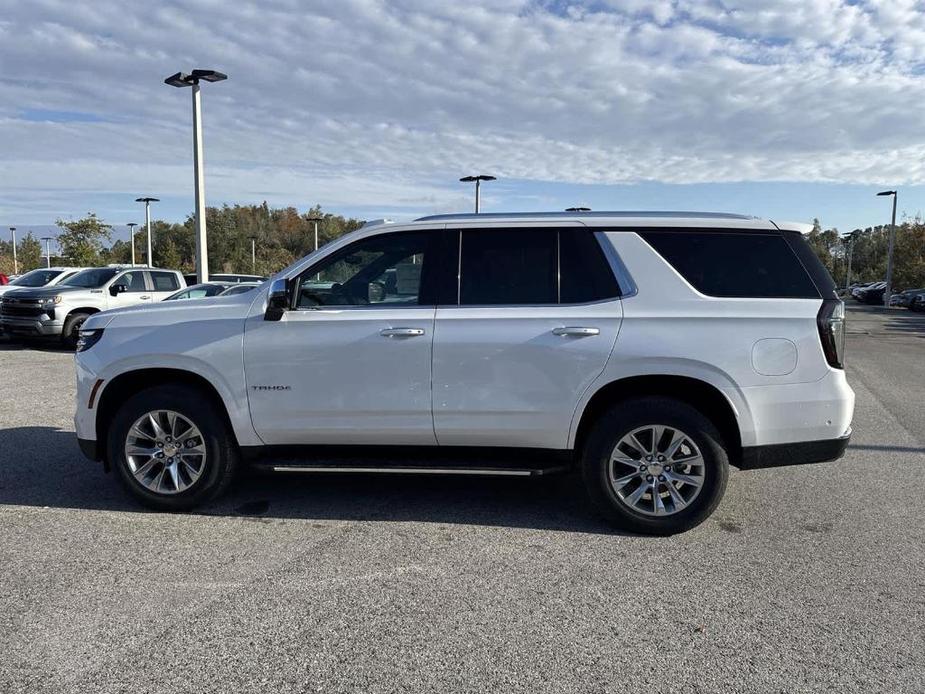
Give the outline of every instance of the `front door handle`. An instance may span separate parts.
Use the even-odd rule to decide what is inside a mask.
[[[381,330],[379,334],[384,337],[411,337],[424,335],[425,331],[419,328],[411,328],[404,327],[400,328],[389,328]]]
[[[148,295],[143,295],[145,296],[138,297],[142,300],[146,300],[152,298]]]
[[[553,334],[560,336],[591,336],[598,335],[601,331],[595,327],[587,327],[571,326],[569,327],[561,327],[553,329]]]

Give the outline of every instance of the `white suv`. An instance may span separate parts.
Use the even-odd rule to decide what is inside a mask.
[[[38,268],[25,273],[11,280],[9,284],[0,286],[0,296],[10,291],[25,288],[50,287],[58,284],[82,269],[74,267],[59,267]]]
[[[572,466],[580,470],[591,502],[602,515],[634,531],[664,534],[690,528],[705,519],[721,501],[730,464],[744,469],[839,459],[848,444],[854,399],[843,370],[844,313],[832,281],[801,236],[802,226],[721,213],[626,213],[462,215],[427,217],[408,224],[365,226],[291,266],[250,294],[105,312],[86,319],[78,346],[76,431],[84,454],[114,469],[129,491],[150,507],[188,509],[223,491],[242,462],[281,472],[356,471],[531,475]]]
[[[145,267],[114,265],[105,267],[83,269],[53,286],[17,289],[6,293],[0,300],[0,332],[6,332],[14,336],[59,337],[67,347],[76,345],[79,330],[84,321],[92,314],[110,309],[160,301],[186,286],[182,275],[176,271]]]

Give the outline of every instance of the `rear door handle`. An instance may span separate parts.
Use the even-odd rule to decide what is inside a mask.
[[[601,331],[595,327],[587,327],[571,326],[569,327],[561,327],[553,329],[553,334],[560,336],[591,336],[598,335]]]
[[[381,330],[379,334],[384,337],[411,337],[424,335],[425,331],[419,328],[411,328],[404,327],[400,328],[389,328]]]

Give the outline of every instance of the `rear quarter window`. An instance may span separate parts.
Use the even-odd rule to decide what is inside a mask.
[[[640,232],[644,240],[682,275],[695,288],[703,294],[716,297],[767,298],[820,298],[820,292],[801,260],[786,239],[779,233],[708,231],[658,231]]]

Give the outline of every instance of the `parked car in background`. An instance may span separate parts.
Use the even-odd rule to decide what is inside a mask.
[[[854,296],[860,302],[866,304],[883,304],[883,295],[886,287],[886,283],[881,281],[870,284],[865,287],[859,288]]]
[[[4,286],[9,284],[10,279],[9,278],[6,274],[2,273],[0,273],[0,286]]]
[[[242,283],[210,282],[192,285],[166,298],[165,301],[182,300],[205,298],[217,296],[225,296],[238,294],[247,292],[260,285],[256,283]]]
[[[896,306],[909,308],[914,297],[918,294],[925,293],[925,288],[920,288],[916,289],[908,289],[898,293],[893,294],[890,299],[890,306]]]
[[[267,278],[263,276],[232,273],[218,273],[209,275],[209,282],[232,283],[259,283],[265,281]],[[185,274],[184,278],[188,286],[197,284],[197,274]]]
[[[925,291],[914,295],[910,298],[909,309],[913,311],[925,311]]]
[[[143,503],[162,510],[192,509],[226,489],[242,464],[289,473],[346,472],[536,475],[573,467],[581,473],[589,502],[603,517],[637,532],[668,534],[696,526],[715,510],[724,492],[730,464],[745,469],[835,460],[847,448],[855,399],[844,373],[844,304],[835,297],[833,281],[802,235],[807,227],[725,213],[460,214],[426,217],[411,223],[368,225],[329,244],[249,293],[217,301],[174,301],[91,316],[79,333],[75,427],[82,452],[113,470],[127,490]]]
[[[23,288],[34,288],[57,285],[78,272],[84,268],[70,267],[52,267],[50,268],[39,268],[13,278],[7,285],[0,287],[0,296],[10,291]]]
[[[56,285],[36,288],[18,288],[0,297],[0,330],[15,336],[58,337],[66,346],[76,346],[80,326],[90,316],[101,311],[138,304],[159,302],[185,285],[182,275],[178,271],[117,265],[80,270]]]

